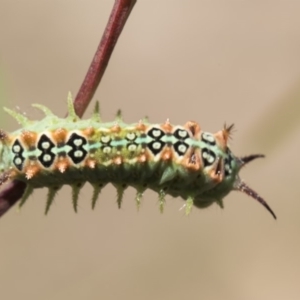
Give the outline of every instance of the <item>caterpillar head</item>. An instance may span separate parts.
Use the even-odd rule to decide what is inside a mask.
[[[241,191],[254,199],[263,205],[276,220],[276,215],[269,206],[266,201],[240,179],[239,173],[244,166],[255,159],[263,157],[265,155],[257,154],[241,157],[236,157],[231,151],[228,146],[228,140],[231,136],[233,125],[227,127],[225,124],[224,129],[214,134],[214,140],[210,134],[205,134],[204,139],[201,140],[206,143],[202,150],[202,157],[206,174],[208,174],[209,181],[211,185],[209,189],[200,192],[195,198],[194,205],[200,208],[203,208],[208,206],[215,202],[223,207],[222,199],[233,190]],[[217,144],[218,147],[214,146]]]
[[[267,203],[258,193],[253,190],[248,186],[240,179],[239,174],[240,170],[247,164],[255,159],[265,157],[264,155],[260,154],[254,154],[242,157],[234,157],[229,149],[227,145],[227,141],[231,136],[234,125],[228,126],[225,124],[223,129],[221,133],[225,142],[227,152],[224,169],[225,169],[225,178],[228,177],[233,180],[233,189],[240,191],[246,194],[254,199],[264,206],[275,219],[277,218],[273,211]],[[230,169],[231,161],[234,166],[235,171]]]
[[[209,206],[213,203],[217,203],[223,209],[223,198],[233,190],[241,191],[254,199],[264,206],[276,220],[276,215],[264,199],[242,181],[239,175],[240,170],[248,163],[254,159],[264,157],[264,155],[258,154],[251,155],[239,158],[234,156],[228,148],[225,159],[219,159],[214,171],[209,174],[211,178],[213,173],[218,182],[210,189],[200,193],[195,197],[193,203],[196,207],[200,208],[204,208]]]

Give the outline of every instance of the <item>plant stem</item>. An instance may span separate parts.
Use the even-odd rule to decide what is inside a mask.
[[[94,94],[102,78],[105,71],[114,48],[133,7],[137,0],[116,0],[106,27],[102,37],[88,71],[84,80],[79,90],[74,102],[75,110],[78,116],[82,117]]]

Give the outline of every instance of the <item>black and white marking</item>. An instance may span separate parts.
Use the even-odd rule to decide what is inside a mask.
[[[212,146],[216,144],[216,142],[214,136],[212,134],[205,132],[203,132],[201,136],[203,142]]]
[[[23,164],[25,159],[23,155],[24,150],[20,142],[16,139],[12,147],[12,151],[15,155],[13,159],[13,162],[17,169],[21,171],[23,167]]]
[[[156,155],[162,151],[166,143],[165,142],[156,140],[157,141],[152,141],[151,143],[147,144],[147,146],[151,152],[155,155]]]
[[[226,177],[231,175],[232,173],[232,164],[233,158],[231,154],[230,153],[229,149],[227,149],[227,156],[224,161],[225,175]]]
[[[128,151],[133,152],[135,152],[137,149],[137,144],[133,143],[131,143],[127,145],[127,147]]]
[[[126,139],[129,141],[134,141],[137,137],[135,133],[133,132],[128,132],[126,135]]]
[[[166,135],[161,129],[157,128],[153,128],[149,130],[147,134],[149,136],[154,140],[147,144],[148,149],[155,155],[159,154],[163,149],[166,144],[164,141],[161,141],[162,138]]]
[[[70,137],[66,144],[72,148],[67,154],[72,159],[73,163],[77,164],[83,161],[85,158],[87,154],[87,152],[84,148],[83,146],[87,144],[87,140],[81,136],[76,133],[73,133]]]
[[[173,146],[173,147],[178,156],[184,156],[187,151],[189,147],[188,144],[185,143],[181,141],[176,142]]]
[[[133,152],[135,152],[137,150],[138,146],[134,141],[136,140],[137,136],[136,134],[132,132],[128,132],[126,135],[126,139],[129,143],[128,142],[127,147],[128,151]]]
[[[189,135],[187,131],[182,129],[177,129],[173,134],[174,137],[180,140],[184,140],[190,137],[189,136]]]
[[[109,145],[111,143],[111,139],[110,136],[102,136],[100,139],[101,143],[106,144],[104,145]]]
[[[216,154],[211,150],[207,148],[203,148],[202,151],[202,158],[204,166],[205,167],[210,166],[215,162],[216,158]]]
[[[154,128],[150,129],[147,133],[147,135],[151,137],[152,139],[159,140],[165,135],[165,131],[164,133],[161,129],[157,128]]]
[[[51,151],[55,146],[53,142],[51,140],[47,135],[43,134],[40,138],[38,142],[37,148],[42,152],[38,157],[38,159],[43,166],[47,168],[49,168],[53,163],[55,159],[55,154]]]

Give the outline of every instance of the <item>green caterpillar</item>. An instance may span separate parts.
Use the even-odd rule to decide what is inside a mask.
[[[58,118],[47,108],[41,105],[32,105],[43,111],[46,117],[39,121],[31,121],[24,116],[8,109],[3,108],[22,125],[21,129],[11,133],[0,132],[0,173],[0,185],[9,180],[17,179],[25,182],[27,186],[20,203],[21,207],[35,188],[48,187],[48,192],[45,213],[47,214],[57,192],[65,184],[72,186],[72,197],[74,209],[77,213],[79,191],[87,180],[94,188],[92,199],[92,208],[94,208],[101,189],[110,182],[117,188],[117,203],[120,208],[124,191],[129,185],[137,189],[136,204],[140,206],[143,193],[148,188],[158,193],[160,211],[164,211],[165,195],[186,199],[185,209],[187,215],[193,207],[204,208],[214,203],[223,208],[223,199],[231,190],[240,190],[258,201],[276,218],[275,214],[264,200],[241,180],[238,174],[242,167],[249,162],[264,155],[252,155],[244,157],[237,157],[232,153],[227,144],[233,126],[226,127],[222,130],[214,134],[202,131],[197,123],[190,121],[183,125],[172,125],[168,120],[162,124],[151,124],[145,121],[140,121],[135,124],[127,124],[123,122],[119,112],[115,121],[108,123],[101,123],[98,102],[91,118],[87,120],[82,120],[76,115],[70,94],[68,100],[68,116],[64,118]]]

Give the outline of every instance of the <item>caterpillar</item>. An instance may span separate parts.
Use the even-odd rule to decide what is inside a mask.
[[[137,190],[135,199],[137,207],[140,207],[144,191],[148,188],[158,193],[160,212],[164,209],[166,195],[185,199],[185,213],[189,214],[193,206],[204,209],[214,203],[223,208],[223,198],[232,190],[241,191],[259,202],[276,218],[275,214],[266,202],[240,179],[239,172],[247,163],[264,155],[258,154],[241,157],[234,156],[227,143],[234,125],[226,126],[221,130],[214,134],[202,130],[196,122],[190,120],[184,125],[172,125],[169,120],[161,124],[152,124],[145,120],[132,124],[123,123],[120,110],[114,122],[101,123],[98,101],[91,118],[86,120],[80,119],[75,112],[71,95],[68,95],[68,114],[66,118],[59,118],[44,106],[36,104],[31,105],[41,110],[46,116],[40,121],[33,121],[21,114],[6,108],[3,109],[23,126],[18,130],[10,133],[0,130],[0,186],[9,180],[21,180],[27,185],[19,206],[22,207],[35,188],[48,188],[45,212],[47,214],[59,189],[64,185],[70,185],[72,189],[72,198],[73,208],[77,213],[79,193],[83,185],[88,181],[93,187],[92,206],[94,210],[99,194],[104,186],[111,182],[117,189],[117,207],[121,207],[124,191],[129,185]]]

